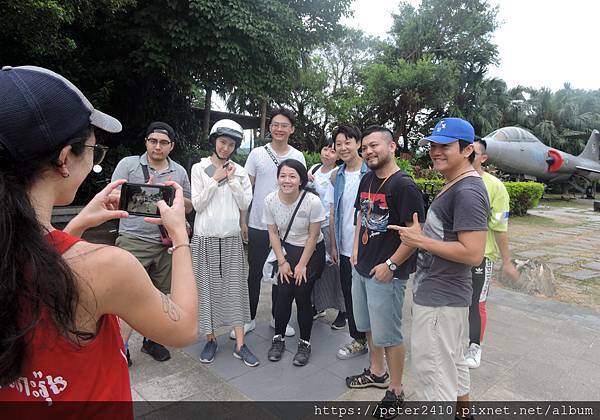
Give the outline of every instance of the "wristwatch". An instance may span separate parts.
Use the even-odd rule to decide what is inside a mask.
[[[390,271],[394,271],[398,268],[396,264],[392,261],[390,260],[392,259],[387,259],[386,262],[387,265],[390,270]]]

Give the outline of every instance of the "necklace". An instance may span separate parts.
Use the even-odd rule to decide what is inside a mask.
[[[361,238],[362,245],[367,245],[369,239],[369,235],[368,220],[371,215],[373,207],[373,203],[371,199],[371,189],[373,181],[373,178],[369,184],[368,197],[367,221],[365,229]],[[389,178],[398,171],[394,171],[394,172],[386,177],[377,189],[374,195],[378,193]],[[375,173],[373,177],[376,177]]]
[[[465,174],[471,172],[475,170],[473,169],[471,169],[461,173],[455,177],[451,180],[444,184],[444,185],[448,185],[455,181],[456,179]]]

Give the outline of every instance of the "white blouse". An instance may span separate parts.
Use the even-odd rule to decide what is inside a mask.
[[[309,224],[318,222],[320,223],[325,220],[325,212],[319,198],[308,191],[296,214],[286,241],[292,245],[304,247],[309,236]],[[277,225],[280,238],[283,239],[289,223],[291,216],[303,193],[303,190],[294,204],[288,205],[282,202],[279,198],[278,191],[274,191],[265,197],[265,206],[263,214],[263,222],[268,225]],[[323,235],[319,229],[319,235],[317,243],[323,240]]]
[[[194,235],[205,237],[217,237],[222,238],[240,235],[239,221],[240,215],[240,210],[247,210],[252,199],[252,187],[248,175],[244,168],[236,163],[230,162],[237,167],[231,180],[219,183],[205,172],[206,168],[212,165],[210,158],[203,158],[200,162],[193,165],[191,172],[191,200],[196,213],[194,225]]]

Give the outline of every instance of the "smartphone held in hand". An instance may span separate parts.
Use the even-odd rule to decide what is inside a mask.
[[[119,210],[125,210],[131,215],[150,217],[160,217],[159,211],[156,203],[161,200],[165,201],[167,205],[172,206],[175,194],[175,190],[172,186],[144,184],[126,183],[121,186],[121,194],[119,206]]]

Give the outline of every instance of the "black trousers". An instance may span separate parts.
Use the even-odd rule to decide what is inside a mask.
[[[340,254],[340,281],[344,298],[346,310],[346,316],[348,323],[350,335],[353,339],[362,341],[366,340],[366,334],[357,330],[353,313],[352,292],[351,294],[352,284],[352,267],[350,263],[350,258]]]
[[[275,333],[284,336],[287,325],[291,316],[292,307],[292,303],[295,299],[297,308],[297,319],[300,331],[300,339],[310,341],[313,319],[311,298],[314,282],[320,278],[325,265],[325,248],[324,243],[322,240],[317,246],[307,265],[307,282],[303,282],[299,285],[295,285],[295,279],[291,278],[289,284],[284,280],[279,280],[277,300],[275,308]],[[293,272],[304,250],[303,247],[294,246],[286,243],[284,246],[287,253],[286,258],[290,265]]]
[[[248,285],[251,319],[255,319],[260,296],[260,291],[263,272],[263,267],[270,250],[270,244],[268,230],[261,230],[248,227],[248,258],[249,272],[247,281]],[[272,315],[275,316],[275,303],[277,299],[277,286],[272,285]]]

